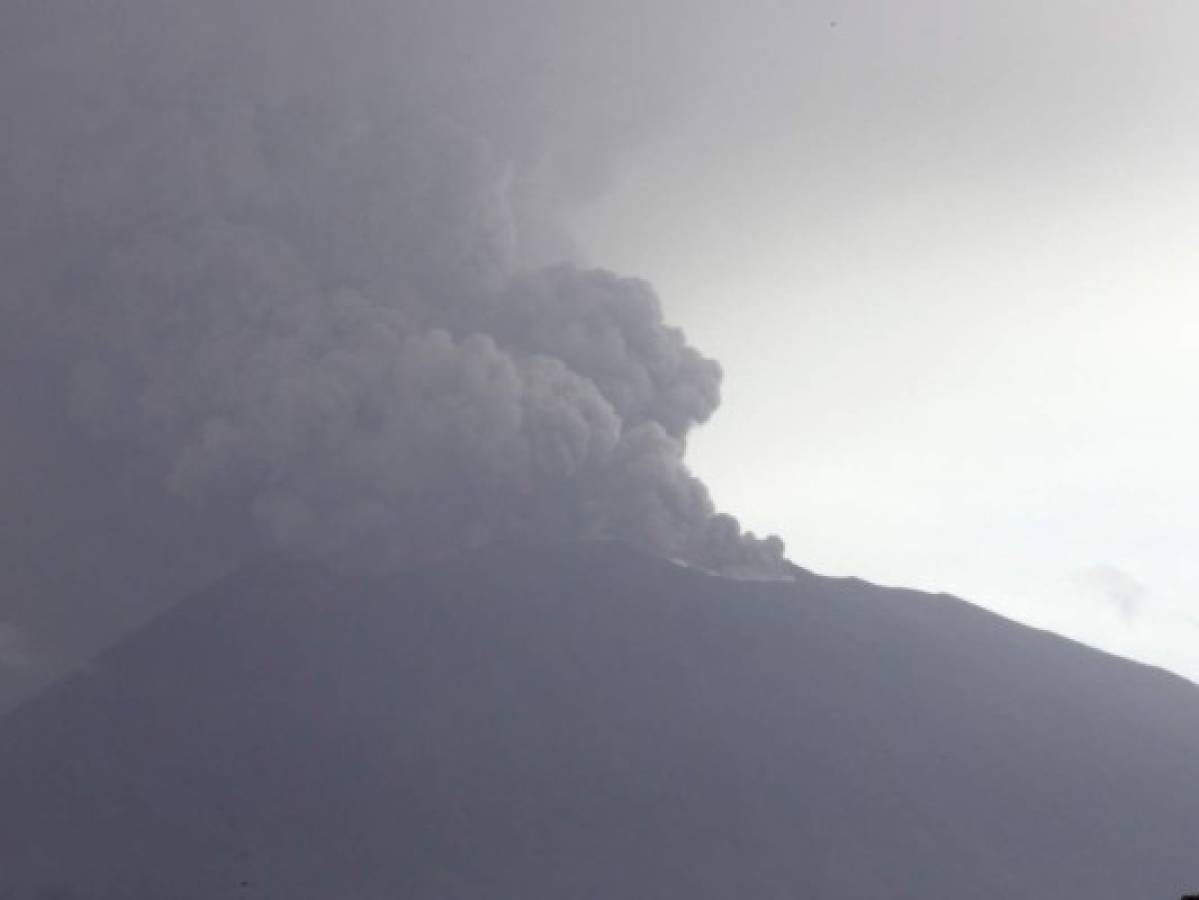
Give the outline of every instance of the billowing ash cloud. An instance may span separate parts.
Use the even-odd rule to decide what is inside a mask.
[[[615,536],[712,568],[779,565],[782,542],[754,539],[715,508],[682,459],[686,437],[718,404],[720,369],[664,322],[658,300],[646,283],[568,264],[530,268],[524,234],[546,235],[555,202],[600,177],[611,135],[635,131],[652,111],[636,92],[636,55],[606,89],[572,104],[543,94],[591,75],[577,35],[603,21],[564,20],[549,3],[230,3],[51,0],[8,13],[24,39],[11,38],[1,101],[11,126],[2,169],[5,343],[58,372],[71,427],[119,455],[123,468],[240,531],[248,521],[263,545],[352,567],[387,569],[508,536]],[[520,59],[513,49],[531,23],[538,24],[535,60]]]

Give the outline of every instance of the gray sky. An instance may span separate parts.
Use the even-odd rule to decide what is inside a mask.
[[[731,65],[658,140],[629,155],[617,187],[579,213],[576,225],[591,260],[648,276],[691,338],[725,365],[724,403],[716,418],[690,440],[689,459],[723,504],[750,526],[782,533],[793,558],[820,571],[958,593],[1012,616],[1199,678],[1198,475],[1199,316],[1193,299],[1199,284],[1199,161],[1199,6],[1171,2],[929,3],[828,3],[781,13],[778,20],[728,37]]]
[[[464,0],[244,3],[239,0],[16,0],[0,10],[0,377],[0,501],[0,704],[170,602],[265,550],[394,567],[508,535],[613,535],[715,568],[777,565],[781,546],[740,530],[783,536],[789,557],[816,570],[958,593],[1014,616],[1199,677],[1194,569],[1196,320],[1187,294],[1199,280],[1189,249],[1196,232],[1197,9],[1186,3],[877,2]],[[566,258],[649,280],[647,285],[574,266],[541,269]]]

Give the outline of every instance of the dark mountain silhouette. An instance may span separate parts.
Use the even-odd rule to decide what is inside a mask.
[[[0,897],[279,899],[650,898],[919,898],[923,900],[1141,900],[1179,897],[1199,879],[1199,690],[1189,682],[1002,619],[959,600],[798,573],[793,583],[730,582],[608,544],[496,548],[459,562],[374,581],[345,579],[311,567],[274,563],[238,574],[180,605],[0,723]]]

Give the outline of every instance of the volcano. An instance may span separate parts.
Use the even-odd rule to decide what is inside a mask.
[[[307,565],[272,560],[227,578],[173,608],[0,722],[0,897],[340,900],[486,898],[754,898],[976,900],[1173,900],[1199,882],[1199,690],[1189,681],[1022,626],[956,599],[794,571],[789,582],[719,578],[610,543],[493,547],[455,561],[383,578],[352,578]]]

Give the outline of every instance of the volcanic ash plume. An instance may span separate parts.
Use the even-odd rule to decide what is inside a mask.
[[[517,87],[487,83],[490,105],[465,88],[447,100],[430,62],[389,58],[386,33],[414,48],[427,23],[402,5],[364,4],[358,25],[336,24],[302,2],[268,22],[225,2],[189,12],[172,4],[98,3],[78,23],[46,12],[23,12],[55,38],[21,59],[38,74],[36,110],[12,87],[3,99],[20,125],[3,169],[6,340],[30,343],[63,371],[71,420],[184,501],[254,526],[266,545],[350,567],[390,568],[506,537],[611,536],[710,568],[780,565],[782,542],[745,535],[730,516],[720,515],[682,460],[686,437],[718,404],[720,370],[663,321],[658,299],[645,283],[571,265],[529,269],[519,264],[532,170],[544,173],[556,146],[551,128],[542,137]],[[496,127],[508,88],[519,122]]]

